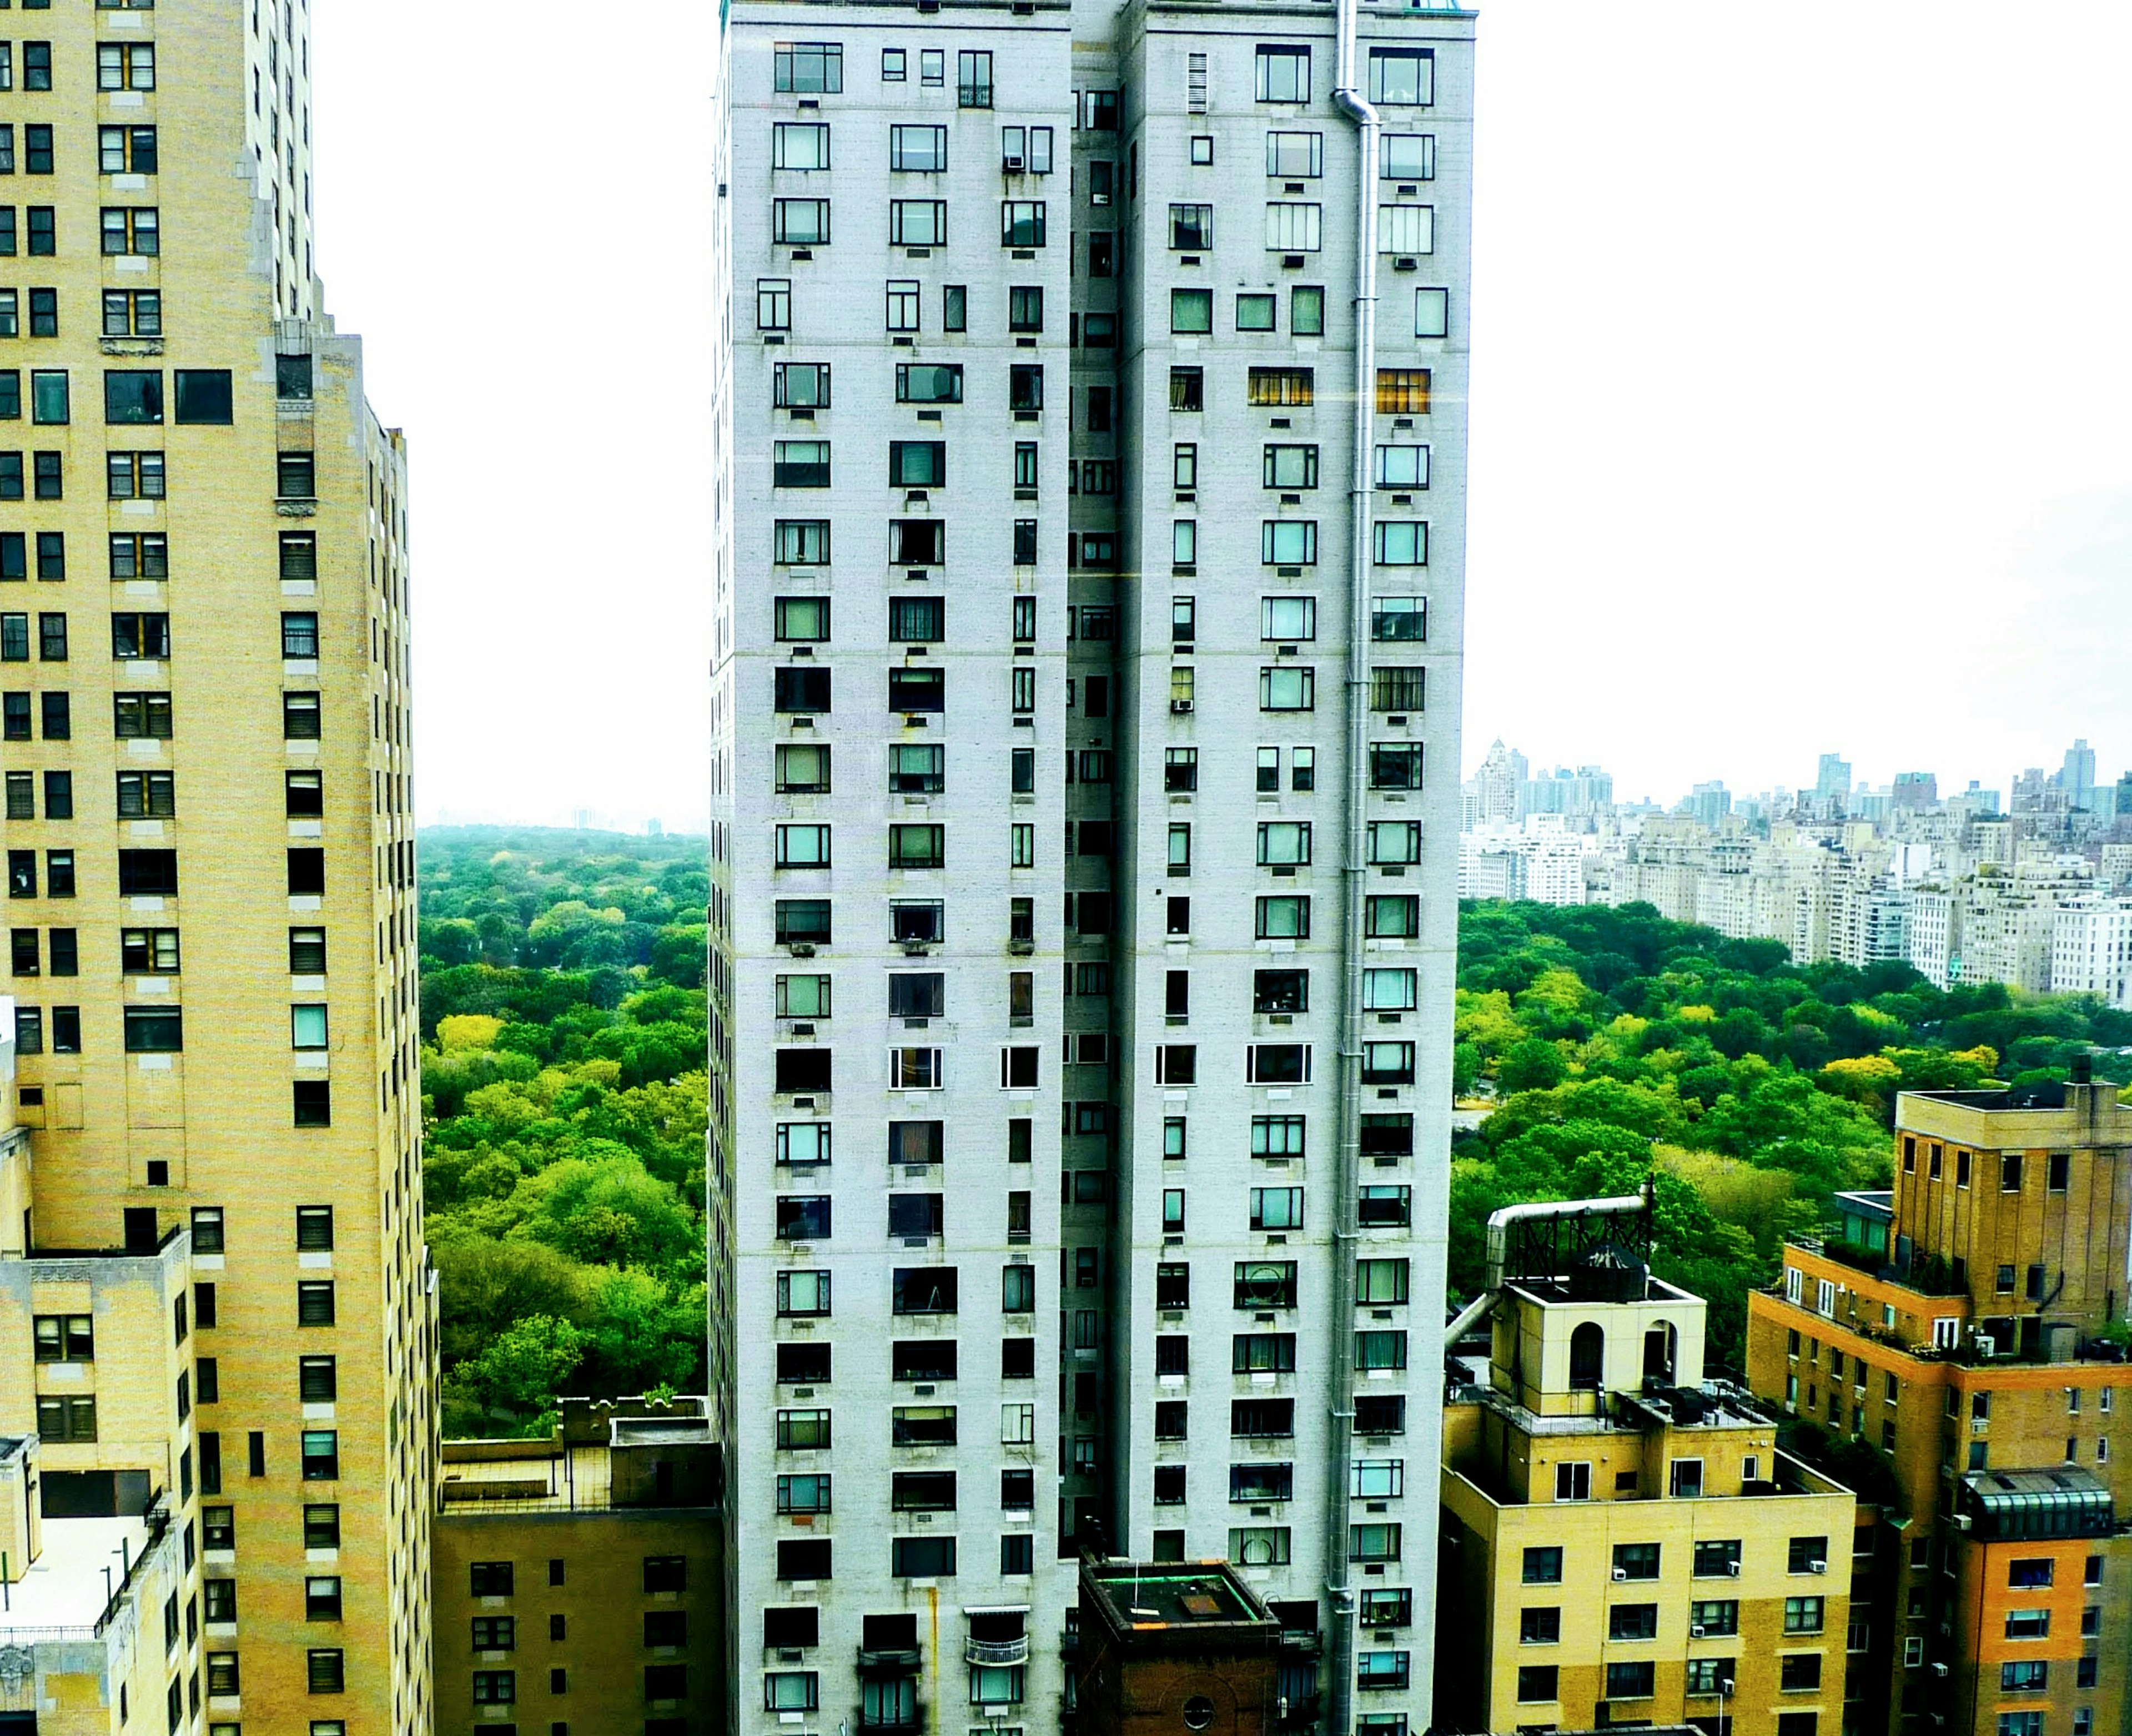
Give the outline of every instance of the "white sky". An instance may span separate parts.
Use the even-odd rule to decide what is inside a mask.
[[[1875,784],[1910,768],[1998,787],[2086,735],[2110,779],[2132,762],[2132,252],[2124,215],[2132,179],[2132,10],[2119,0],[1789,6],[1496,0],[1480,24],[1467,761],[1500,734],[1534,760],[1604,764],[1623,795],[1673,796],[1710,776],[1741,793],[1810,779],[1817,753],[1839,748]],[[708,209],[705,71],[715,7],[522,6],[511,15],[432,0],[315,0],[319,260],[339,320],[368,339],[372,399],[411,439],[420,812],[536,822],[595,813],[675,826],[704,812],[703,214]]]

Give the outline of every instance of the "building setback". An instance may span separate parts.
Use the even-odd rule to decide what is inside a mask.
[[[1459,765],[1472,18],[1428,7],[1354,7],[959,4],[922,9],[737,0],[718,70],[710,1200],[713,1399],[731,1455],[736,1729],[1051,1729],[1068,1702],[1068,1609],[1081,1549],[1156,1562],[1227,1559],[1289,1633],[1275,1695],[1286,1729],[1428,1726],[1431,1633],[1418,1617],[1377,1647],[1405,1661],[1357,1684],[1352,1432],[1417,1470],[1416,1499],[1389,1498],[1404,1552],[1370,1583],[1429,1582],[1437,1451]]]
[[[0,623],[14,1061],[0,1178],[0,1436],[34,1436],[42,1530],[0,1617],[0,1637],[75,1620],[83,1602],[57,1592],[81,1550],[98,1576],[117,1529],[137,1525],[171,1600],[151,1605],[156,1642],[125,1676],[114,1646],[89,1705],[117,1730],[382,1731],[429,1729],[432,1302],[420,1228],[405,447],[364,401],[361,349],[326,317],[311,256],[309,15],[300,4],[120,2],[11,12],[12,83],[0,98],[0,149],[14,174],[0,209]],[[0,1708],[36,1707],[37,1685],[8,1676]]]

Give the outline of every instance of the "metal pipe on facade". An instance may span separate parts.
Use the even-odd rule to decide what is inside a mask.
[[[1366,878],[1366,778],[1372,415],[1376,355],[1375,181],[1380,124],[1378,113],[1361,93],[1357,44],[1358,0],[1338,0],[1335,103],[1356,126],[1355,320],[1347,659],[1345,688],[1347,754],[1344,794],[1342,975],[1337,1136],[1334,1144],[1333,1273],[1329,1313],[1331,1386],[1325,1463],[1325,1575],[1328,1595],[1327,1729],[1332,1736],[1348,1736],[1352,1725],[1355,1599],[1348,1564],[1349,1482],[1355,1387],[1354,1343],[1362,1033],[1363,924]]]
[[[1448,1352],[1488,1312],[1500,1293],[1505,1278],[1510,1228],[1518,1222],[1596,1216],[1624,1216],[1645,1214],[1652,1211],[1654,1196],[1653,1184],[1648,1182],[1639,1194],[1584,1201],[1525,1202],[1498,1209],[1489,1219],[1486,1233],[1486,1277],[1482,1292],[1445,1327],[1444,1347]]]

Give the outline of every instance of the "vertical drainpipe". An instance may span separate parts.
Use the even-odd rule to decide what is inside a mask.
[[[1329,1315],[1331,1384],[1325,1464],[1325,1575],[1328,1595],[1327,1723],[1330,1736],[1348,1736],[1352,1723],[1355,1599],[1348,1564],[1349,1469],[1352,1438],[1361,1067],[1367,731],[1369,592],[1376,301],[1373,192],[1380,125],[1378,113],[1360,93],[1357,74],[1357,0],[1338,0],[1335,103],[1356,126],[1355,331],[1347,661],[1345,686],[1347,736],[1342,878],[1342,946],[1337,1138],[1334,1147],[1332,1271]]]

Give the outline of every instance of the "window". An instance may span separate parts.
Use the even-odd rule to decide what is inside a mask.
[[[843,87],[842,46],[836,43],[782,43],[773,46],[774,89],[779,93],[809,94],[840,94]]]
[[[1174,333],[1199,334],[1212,333],[1212,291],[1208,289],[1177,288],[1172,290],[1170,328]]]
[[[1448,289],[1423,287],[1416,290],[1414,334],[1420,338],[1444,338],[1449,336],[1449,292]]]
[[[1368,75],[1369,99],[1374,103],[1405,106],[1426,105],[1433,102],[1433,54],[1425,50],[1400,48],[1373,48],[1370,50]]]
[[[102,91],[155,89],[155,45],[106,43],[98,44],[98,89]]]
[[[1430,376],[1427,369],[1378,369],[1376,391],[1376,410],[1380,414],[1400,415],[1425,414],[1429,412]]]
[[[1658,1626],[1658,1607],[1655,1604],[1640,1603],[1615,1604],[1608,1611],[1608,1638],[1613,1641],[1640,1641],[1656,1638]]]
[[[938,744],[893,744],[889,746],[889,788],[893,794],[937,794],[944,789],[944,746]]]
[[[990,108],[992,105],[992,55],[988,51],[960,50],[958,55],[957,101],[958,108]]]
[[[790,280],[758,279],[756,289],[756,312],[757,328],[763,331],[787,332],[791,328],[791,286]]]
[[[1247,401],[1254,407],[1284,408],[1311,406],[1314,400],[1313,370],[1306,368],[1252,367],[1247,377]]]
[[[1377,564],[1395,566],[1420,566],[1427,564],[1427,525],[1424,522],[1379,520],[1373,525],[1373,559]]]
[[[1380,179],[1390,180],[1418,182],[1435,178],[1435,142],[1433,136],[1385,132],[1380,135]]]
[[[773,203],[773,241],[778,243],[800,246],[826,244],[830,241],[831,207],[828,199],[776,199]]]
[[[1016,248],[1035,248],[1045,246],[1045,204],[1042,201],[1001,201],[1001,246]]]
[[[1654,1663],[1648,1659],[1640,1661],[1610,1662],[1606,1666],[1606,1697],[1610,1700],[1650,1697],[1654,1692]]]
[[[1264,565],[1298,566],[1314,564],[1318,558],[1318,525],[1315,520],[1262,520],[1261,559]]]
[[[1816,1691],[1821,1686],[1822,1657],[1818,1652],[1784,1654],[1780,1658],[1780,1690],[1788,1692]]]
[[[1357,1304],[1371,1306],[1390,1306],[1406,1303],[1409,1294],[1409,1264],[1405,1259],[1372,1259],[1357,1261]]]
[[[826,488],[831,486],[830,446],[828,441],[780,441],[774,444],[773,484],[777,487]]]
[[[828,1271],[782,1271],[776,1275],[776,1313],[784,1317],[824,1316],[831,1313],[831,1275]]]
[[[2050,1609],[2040,1608],[2014,1608],[2006,1612],[2004,1628],[2005,1637],[2010,1640],[2043,1639],[2048,1638],[2050,1628]]]
[[[1382,666],[1374,666],[1371,672],[1370,707],[1375,712],[1419,712],[1424,708],[1426,670],[1422,667]]]
[[[922,248],[947,245],[947,205],[944,200],[891,200],[890,209],[890,237],[891,244]],[[897,329],[918,329],[915,317],[909,327]]]
[[[1257,861],[1260,866],[1287,865],[1308,865],[1311,859],[1311,827],[1308,822],[1260,822],[1257,827]]]
[[[1522,1666],[1517,1671],[1517,1699],[1520,1703],[1553,1703],[1558,1698],[1558,1667],[1554,1666]]]
[[[1261,46],[1257,49],[1256,59],[1256,99],[1261,102],[1308,103],[1311,95],[1310,51],[1308,46]]]
[[[829,559],[829,521],[826,520],[778,520],[774,523],[773,560],[780,564],[796,565],[825,565]]]
[[[773,124],[772,168],[780,170],[828,170],[830,166],[830,127],[824,122],[777,122]]]
[[[1784,1630],[1788,1634],[1817,1633],[1822,1631],[1826,1601],[1819,1596],[1787,1597],[1784,1606]]]
[[[892,1537],[891,1550],[891,1573],[896,1577],[930,1579],[953,1576],[956,1572],[956,1541],[955,1537],[920,1536]]]
[[[302,1432],[300,1445],[301,1476],[305,1480],[329,1480],[339,1477],[338,1434],[333,1430],[308,1430]]]
[[[1402,1369],[1406,1366],[1407,1334],[1398,1331],[1368,1331],[1354,1334],[1354,1353],[1357,1368],[1363,1370]]]
[[[1265,245],[1269,251],[1292,253],[1318,252],[1322,245],[1323,205],[1314,203],[1273,201],[1265,206]]]

